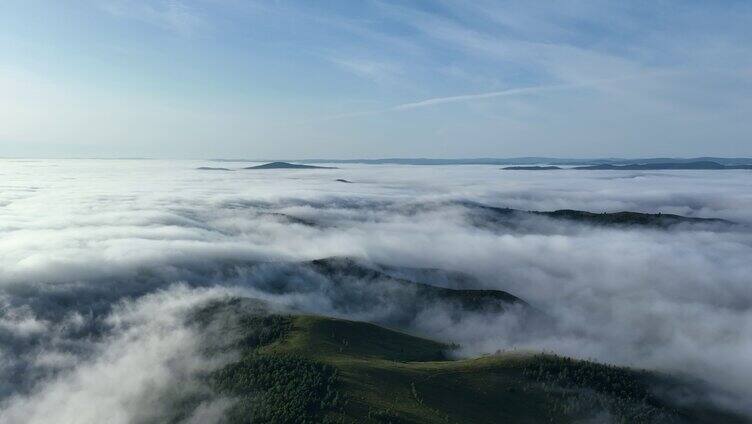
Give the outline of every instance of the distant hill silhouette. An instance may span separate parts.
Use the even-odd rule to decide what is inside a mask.
[[[562,166],[588,166],[605,164],[620,165],[707,162],[714,162],[724,165],[734,166],[739,165],[752,165],[752,158],[738,157],[723,158],[725,157],[663,158],[565,158],[540,157],[517,157],[513,158],[458,158],[446,159],[424,158],[391,158],[369,159],[338,159],[326,158],[293,160],[297,163],[313,164],[317,163],[352,164],[391,164],[414,165],[495,165],[524,166],[557,165]],[[271,159],[245,159],[235,158],[233,159],[211,159],[218,162],[253,162],[276,161]]]
[[[579,166],[568,169],[583,170],[724,170],[747,169],[752,169],[752,164],[734,164],[726,165],[712,161],[695,161],[691,162],[679,161],[673,161],[671,162],[659,162],[637,163],[623,164],[603,163],[591,165]],[[528,170],[532,171],[545,170],[556,170],[565,169],[558,166],[549,165],[545,166],[533,166],[523,165],[521,166],[510,166],[501,169],[506,170]]]
[[[232,169],[225,168],[219,167],[198,167],[197,170],[214,171],[232,171]]]
[[[265,164],[243,168],[245,169],[257,169],[261,170],[266,169],[335,169],[337,168],[330,167],[314,166],[310,165],[296,164],[285,162],[273,162]]]
[[[724,165],[717,162],[709,161],[698,161],[694,162],[676,162],[654,163],[639,163],[622,165],[604,164],[576,167],[573,169],[584,170],[719,170],[742,169],[752,169],[752,165]]]
[[[509,167],[501,168],[504,170],[559,170],[563,168],[556,166],[513,166]]]

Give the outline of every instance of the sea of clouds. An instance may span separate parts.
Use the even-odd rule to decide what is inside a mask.
[[[221,366],[221,358],[203,358],[198,331],[186,324],[186,315],[199,304],[229,295],[257,297],[289,309],[389,324],[397,322],[415,334],[462,345],[456,355],[470,356],[514,349],[541,350],[690,376],[708,383],[707,397],[733,409],[746,410],[752,375],[752,171],[503,171],[493,166],[433,166],[345,165],[333,170],[240,170],[248,163],[222,163],[236,171],[199,171],[211,162],[138,160],[1,160],[0,165],[0,422],[19,423],[159,422],[165,419],[160,394],[180,386],[191,391],[191,375]],[[544,325],[527,323],[518,307],[505,313],[461,312],[440,303],[402,318],[410,293],[371,291],[344,304],[324,276],[293,264],[323,258],[344,256],[388,267],[433,268],[458,271],[474,278],[424,281],[442,286],[504,290],[523,299],[549,318]],[[632,211],[727,219],[736,225],[681,225],[671,228],[597,227],[539,217],[519,218],[514,225],[476,225],[469,203],[528,210],[576,209],[597,212]],[[201,405],[185,422],[212,422],[227,404],[219,400]],[[284,291],[274,282],[285,279]]]

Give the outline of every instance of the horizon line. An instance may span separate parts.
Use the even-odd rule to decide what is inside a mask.
[[[487,156],[465,157],[443,157],[405,156],[345,158],[337,158],[333,157],[327,158],[277,158],[209,157],[180,158],[176,157],[106,156],[0,156],[0,160],[187,160],[225,161],[230,162],[361,162],[388,161],[498,161],[539,159],[568,161],[573,160],[652,160],[660,159],[673,160],[705,160],[709,159],[732,160],[752,160],[752,156],[721,156],[708,155],[704,156]]]

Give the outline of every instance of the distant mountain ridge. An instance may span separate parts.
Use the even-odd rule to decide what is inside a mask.
[[[702,162],[714,162],[725,166],[752,165],[752,158],[742,157],[709,157],[675,158],[660,157],[650,158],[567,158],[537,157],[498,158],[455,158],[449,159],[427,158],[390,158],[368,159],[310,159],[294,160],[293,162],[305,164],[325,163],[342,164],[390,164],[413,165],[555,165],[586,166],[611,164],[612,165],[634,165]],[[264,160],[252,159],[221,159],[211,159],[216,162],[264,162]]]
[[[623,165],[605,164],[585,166],[576,167],[573,169],[584,170],[673,170],[723,170],[746,169],[752,169],[752,165],[743,164],[727,165],[712,161],[697,161],[693,162],[679,162],[657,163],[631,164]]]
[[[558,166],[512,166],[503,168],[505,170],[559,170],[564,169]]]
[[[232,170],[227,168],[221,167],[198,167],[197,170],[210,171],[232,171]]]
[[[571,169],[578,170],[729,170],[752,169],[752,165],[742,164],[727,165],[712,161],[694,161],[692,162],[665,162],[621,164],[602,164],[582,166],[577,166],[568,168],[564,168],[557,166],[512,166],[501,168],[504,170],[521,170],[530,171],[553,170]]]
[[[265,164],[243,168],[246,169],[255,169],[259,170],[268,169],[337,169],[330,167],[315,166],[309,165],[297,164],[286,162],[271,162]]]

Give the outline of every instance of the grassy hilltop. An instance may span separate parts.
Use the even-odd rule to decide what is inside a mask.
[[[693,388],[666,376],[549,355],[514,353],[463,360],[453,360],[447,356],[450,346],[370,324],[315,316],[265,314],[247,300],[233,299],[214,303],[197,312],[193,319],[206,331],[210,354],[237,348],[243,353],[237,360],[206,377],[207,384],[218,395],[236,400],[227,414],[227,422],[282,423],[563,423],[585,422],[664,423],[743,423],[742,418],[700,405],[682,406],[656,394],[664,391]],[[232,335],[224,339],[217,331]]]

